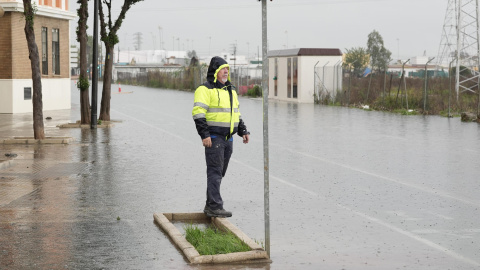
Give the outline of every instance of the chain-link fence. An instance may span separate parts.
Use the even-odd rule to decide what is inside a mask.
[[[466,111],[477,112],[480,96],[474,93],[463,93],[458,99],[455,95],[455,78],[442,76],[438,77],[424,76],[428,74],[423,73],[424,77],[406,77],[401,75],[401,73],[379,72],[370,73],[367,77],[362,77],[347,69],[340,71],[335,68],[316,68],[315,74],[316,78],[315,83],[315,88],[317,96],[315,102],[323,104],[334,104],[346,106],[354,106],[382,110],[386,110],[393,111],[398,110],[408,112],[414,111],[426,114],[435,114],[450,115],[450,111],[455,112],[461,112]]]
[[[480,101],[480,95],[473,93],[463,93],[458,97],[454,94],[455,78],[449,77],[436,77],[420,72],[418,77],[411,78],[402,77],[400,73],[378,72],[370,73],[367,77],[363,77],[339,66],[316,67],[314,81],[315,90],[313,102],[323,104],[333,104],[347,106],[368,106],[373,109],[388,110],[413,110],[428,114],[441,114],[450,115],[450,111],[455,112],[467,111],[478,112]],[[208,68],[205,64],[201,66],[160,69],[140,69],[136,72],[117,71],[117,81],[123,84],[141,85],[151,87],[187,90],[193,91],[206,80]],[[248,90],[261,83],[262,67],[248,67],[231,67],[231,81],[240,95],[246,95]],[[420,75],[424,75],[423,79]]]
[[[335,99],[339,91],[342,91],[343,85],[343,71],[341,66],[328,66],[324,67],[316,67],[314,80],[315,84],[315,95],[314,93],[315,102],[320,103],[326,104],[335,102]]]
[[[116,71],[116,78],[118,82],[124,84],[141,85],[151,87],[174,89],[189,90],[193,91],[206,80],[208,66],[202,64],[202,66],[170,68],[166,69],[158,68],[143,68],[133,69],[126,71]],[[253,88],[254,85],[261,84],[261,80],[262,72],[261,67],[231,67],[231,72],[230,77],[232,83],[239,94],[246,94],[249,89]]]

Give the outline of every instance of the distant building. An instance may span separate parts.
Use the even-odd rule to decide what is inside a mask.
[[[317,91],[315,86],[321,84],[323,91],[327,91],[333,98],[336,94],[336,90],[342,88],[341,69],[342,53],[340,49],[310,48],[300,48],[296,49],[276,50],[268,52],[269,70],[269,98],[272,99],[297,102],[302,103],[314,103],[314,95]],[[332,72],[333,76],[322,76],[317,73],[315,69],[321,67],[328,67],[333,70],[333,68],[339,69],[338,74]]]
[[[76,18],[76,14],[68,11],[68,0],[34,0],[37,10],[34,23],[36,39],[40,57],[40,69],[42,77],[43,110],[69,109],[71,105],[71,99],[70,95],[71,87],[69,28],[70,21]],[[25,21],[23,13],[23,0],[0,0],[0,113],[25,113],[33,111],[32,100],[32,75],[27,43],[24,31]]]
[[[75,45],[71,45],[70,48],[70,61],[71,75],[74,76],[79,75],[80,73],[79,62],[79,48]]]
[[[177,51],[155,50],[138,50],[132,51],[128,50],[124,51],[120,50],[116,50],[114,53],[114,62],[120,64],[131,63],[151,65],[168,65],[187,66],[189,63],[189,59],[186,51]]]
[[[403,76],[407,78],[410,77],[425,78],[425,64],[421,65],[417,64],[411,65],[406,64],[403,69],[405,73]],[[440,70],[437,70],[437,66],[434,64],[428,64],[427,67],[428,76],[433,77],[436,71],[437,75],[436,76],[444,77],[448,77],[448,68],[446,69],[441,68]],[[393,74],[398,77],[400,77],[402,72],[402,64],[394,64],[388,66],[387,74]]]

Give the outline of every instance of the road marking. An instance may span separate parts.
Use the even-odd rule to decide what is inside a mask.
[[[456,259],[469,264],[476,266],[480,266],[480,262],[470,259],[459,254],[433,242],[416,235],[410,232],[397,227],[381,220],[360,212],[354,210],[341,204],[337,204],[338,207],[342,208],[351,212],[359,216],[369,220],[383,226],[417,241],[444,253]]]
[[[409,216],[409,215],[402,211],[386,211],[386,213],[390,214],[403,219],[403,220],[410,221],[414,221],[423,220],[422,218],[418,218]]]
[[[476,206],[480,206],[480,202],[462,198],[452,195],[447,192],[439,190],[432,189],[409,183],[403,182],[399,180],[371,172],[370,172],[344,164],[328,160],[306,153],[297,151],[281,145],[275,144],[271,144],[287,150],[288,151],[302,155],[319,160],[323,162],[328,163],[351,170],[385,180],[399,184],[405,186],[443,197],[456,200],[464,203]],[[175,137],[183,140],[193,144],[193,142],[187,140],[179,136],[145,122],[118,111],[116,111],[146,125],[159,130]],[[285,181],[285,184],[290,185],[295,185],[282,179],[278,178],[279,182]],[[161,113],[159,112],[143,108],[141,108],[149,112]],[[243,163],[241,164],[247,166],[258,172],[260,171]],[[179,119],[181,119],[171,115],[163,113],[162,114]],[[311,193],[307,189],[307,193]],[[470,149],[469,151],[476,152]],[[398,137],[398,139],[404,139],[399,137]],[[181,120],[185,120],[182,117]],[[304,188],[298,187],[302,189]]]
[[[446,248],[421,237],[390,224],[361,212],[354,210],[341,204],[336,204],[336,206],[343,209],[351,212],[361,217],[369,220],[415,240],[442,252],[456,259],[476,266],[480,266],[479,262],[472,260]],[[294,152],[320,160],[329,163],[350,169],[370,175],[389,180],[403,184],[407,186],[416,187],[415,185],[399,182],[399,181],[371,173],[356,169],[352,167],[334,162],[325,160],[308,154],[299,152],[283,147],[289,151]],[[281,178],[270,175],[270,178],[284,184],[302,191],[318,198],[322,198],[319,194],[301,187]],[[133,117],[115,110],[111,110],[126,116],[150,127],[159,130],[179,139],[194,145],[192,141],[181,137],[165,130]],[[247,167],[256,172],[263,174],[264,172],[253,167],[241,161],[232,158],[231,160],[242,165]],[[419,187],[423,190],[424,188]]]
[[[195,144],[193,142],[189,140],[179,136],[164,129],[158,127],[146,122],[139,119],[126,114],[116,110],[111,109],[111,110],[130,118],[133,119],[138,122],[163,132],[168,134],[174,137],[187,142],[191,144]]]
[[[275,144],[275,145],[293,153],[296,153],[308,157],[319,160],[323,162],[327,163],[341,167],[381,179],[396,183],[405,186],[426,192],[431,194],[436,195],[447,198],[452,199],[471,205],[476,206],[480,206],[480,202],[462,198],[449,194],[447,192],[435,189],[420,186],[415,184],[403,182],[402,181],[385,176],[371,172],[370,172],[344,164],[318,157],[307,153],[296,151],[286,147],[279,145]]]
[[[313,196],[318,197],[322,197],[316,193],[304,188],[303,188],[288,181],[272,175],[270,173],[270,178],[275,180],[286,185],[293,187],[297,189],[305,192]],[[234,158],[231,158],[230,160],[240,164],[248,168],[253,171],[263,174],[264,172],[249,165],[241,161]]]
[[[443,215],[429,211],[426,211],[427,213],[443,219],[448,220],[453,220],[453,218],[448,216]]]

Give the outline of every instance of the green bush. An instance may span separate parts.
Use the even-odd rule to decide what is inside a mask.
[[[262,90],[261,86],[257,85],[256,85],[252,88],[248,89],[247,94],[247,96],[254,97],[259,97],[263,96]]]

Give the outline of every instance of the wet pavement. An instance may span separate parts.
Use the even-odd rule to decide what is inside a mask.
[[[190,266],[179,251],[153,221],[153,212],[200,212],[204,206],[206,181],[203,148],[191,117],[193,93],[121,85],[123,91],[131,94],[112,93],[112,119],[123,121],[108,129],[58,129],[56,125],[79,120],[79,91],[72,89],[72,110],[43,112],[54,119],[45,121],[47,136],[72,136],[76,141],[68,145],[0,145],[0,159],[5,159],[6,152],[18,154],[9,165],[0,167],[0,269],[460,269],[480,269],[480,185],[478,167],[480,156],[480,126],[475,123],[461,123],[459,118],[450,119],[434,116],[408,116],[346,108],[276,102],[269,103],[270,133],[270,185],[271,265]],[[230,221],[253,239],[264,242],[262,100],[240,98],[242,116],[252,134],[250,143],[245,146],[237,135],[234,140],[234,153],[221,189],[226,209],[234,213]],[[16,136],[33,136],[31,114],[0,115],[0,138]]]

